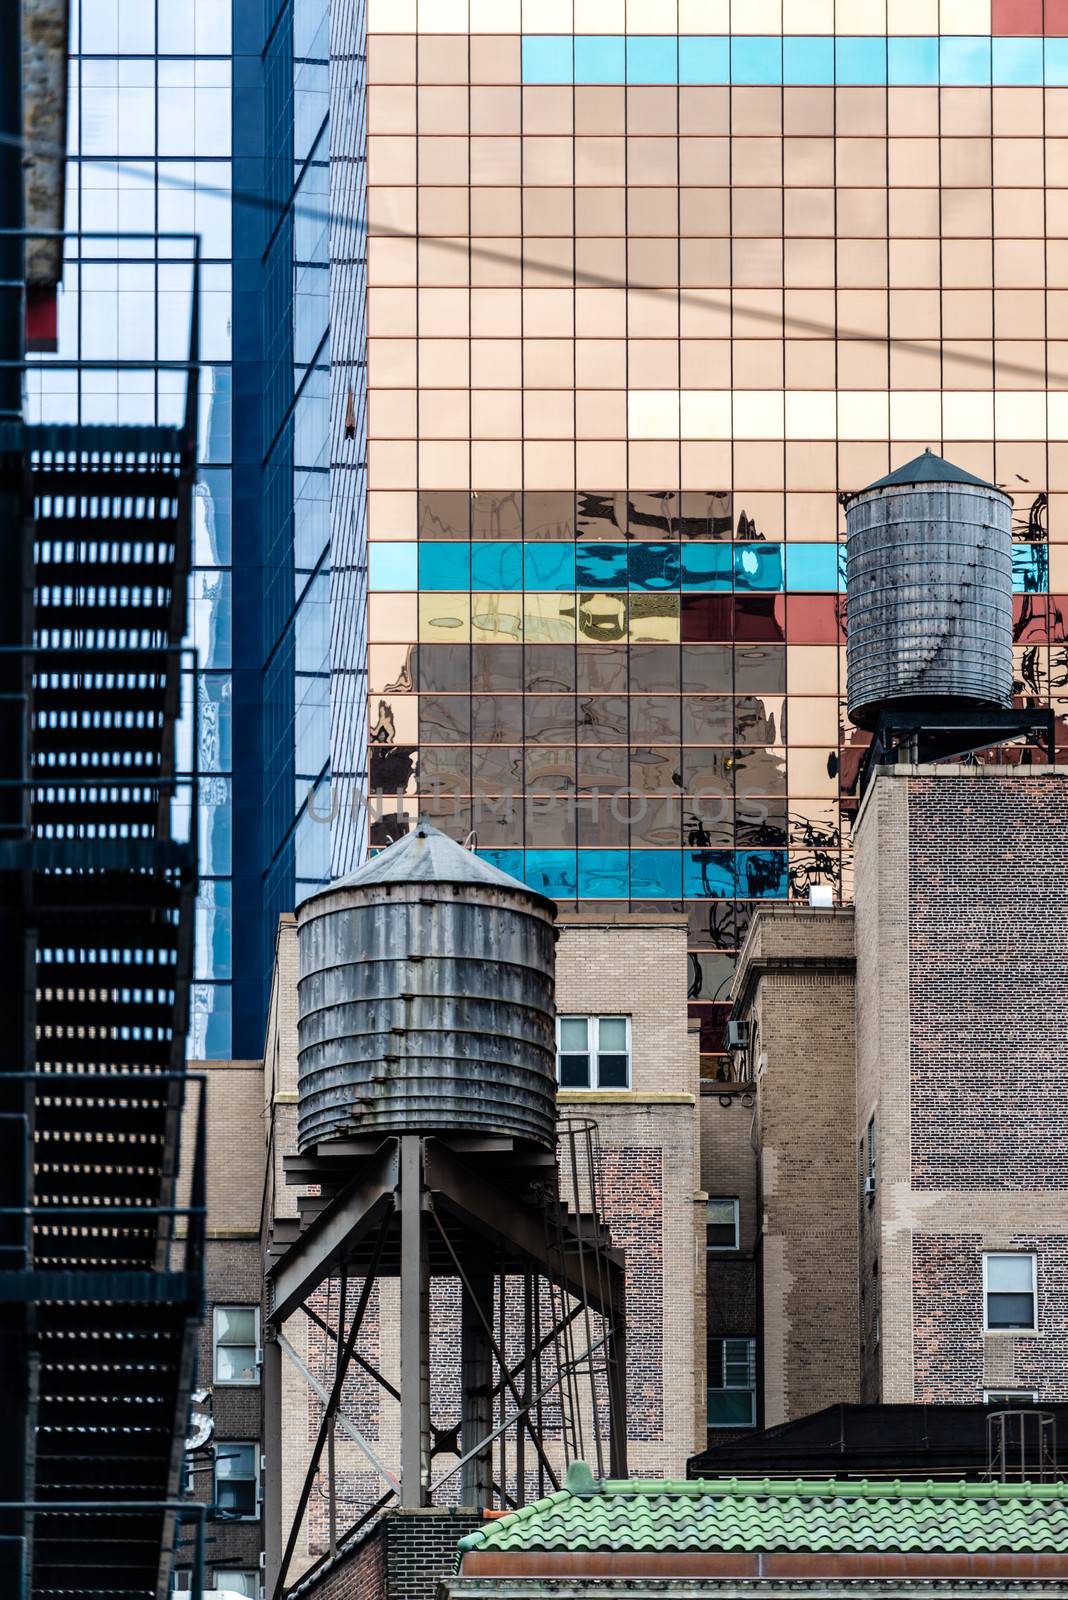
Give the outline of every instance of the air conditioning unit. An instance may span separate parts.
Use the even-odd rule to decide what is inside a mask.
[[[863,1195],[870,1197],[874,1195],[876,1188],[876,1181],[874,1176],[870,1174],[863,1177],[862,1190]]]
[[[743,1051],[748,1047],[749,1039],[749,1026],[748,1021],[740,1020],[729,1020],[727,1024],[727,1047],[730,1052]]]

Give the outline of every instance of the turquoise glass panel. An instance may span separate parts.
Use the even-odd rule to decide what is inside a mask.
[[[447,591],[467,590],[470,586],[470,545],[463,541],[440,541],[419,543],[419,587],[424,590]]]
[[[776,85],[782,82],[782,42],[780,36],[746,36],[736,35],[730,40],[731,82],[742,85]]]
[[[787,588],[792,591],[835,591],[838,586],[838,545],[826,543],[800,543],[786,545],[786,568]]]
[[[683,885],[686,898],[732,898],[735,894],[734,851],[699,850],[683,852]]]
[[[678,77],[678,38],[671,35],[643,36],[630,34],[626,41],[626,61],[627,83],[632,84],[675,84]]]
[[[369,586],[372,591],[414,591],[417,586],[417,560],[418,546],[413,542],[371,542],[368,546],[369,574]]]
[[[738,851],[737,868],[737,894],[743,898],[786,898],[788,891],[788,860],[786,851],[766,850]]]
[[[1044,74],[1046,86],[1068,86],[1068,38],[1047,38],[1044,42]]]
[[[682,866],[681,853],[676,850],[632,850],[631,855],[631,897],[637,899],[679,899],[682,891]]]
[[[674,590],[680,586],[680,550],[677,544],[654,544],[637,541],[629,546],[629,572],[631,588],[642,590]]]
[[[1041,38],[997,37],[992,40],[992,81],[996,85],[1035,86],[1043,83],[1043,42]]]
[[[552,898],[576,898],[576,850],[529,849],[525,854],[525,880],[529,886]]]
[[[1021,543],[1012,545],[1013,590],[1017,593],[1042,593],[1048,590],[1048,550],[1044,544]]]
[[[599,544],[594,543],[576,545],[576,569],[577,587],[586,590],[611,589],[626,589],[628,585],[628,557],[626,544]]]
[[[624,37],[610,35],[596,36],[575,36],[574,81],[578,84],[622,84],[624,80],[626,58]]]
[[[683,85],[722,85],[728,83],[730,71],[729,39],[724,36],[684,36],[679,38],[679,82]]]
[[[480,849],[476,852],[480,858],[520,881],[524,881],[524,852],[520,849],[505,850]]]
[[[895,86],[937,86],[939,74],[939,42],[936,36],[923,37],[891,37],[888,41],[888,82]]]
[[[989,36],[947,36],[940,39],[940,83],[945,86],[989,86],[991,79],[991,41]]]
[[[624,850],[594,850],[578,850],[578,873],[579,895],[585,898],[629,898],[628,852]]]
[[[575,547],[573,543],[528,543],[524,549],[525,588],[534,591],[567,591],[575,589]]]
[[[683,588],[687,590],[730,590],[733,586],[733,546],[726,543],[695,543],[686,543],[681,548],[681,571]]]
[[[835,39],[835,78],[838,85],[879,85],[887,83],[887,42],[885,37],[875,36],[842,36]]]
[[[522,43],[522,78],[525,83],[538,84],[564,84],[573,82],[574,69],[573,40],[570,35],[560,36],[524,36]]]
[[[735,587],[740,591],[776,592],[783,590],[783,575],[782,546],[776,543],[735,544]]]
[[[472,544],[472,567],[471,588],[477,591],[516,591],[522,589],[523,546],[516,542],[503,542],[477,541]]]
[[[834,39],[830,36],[788,36],[783,38],[783,59],[782,80],[785,85],[831,85],[834,80]]]

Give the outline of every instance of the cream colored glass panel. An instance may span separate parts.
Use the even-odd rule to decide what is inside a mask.
[[[524,631],[526,642],[573,642],[576,635],[576,598],[573,593],[527,593],[523,597],[524,619]]]
[[[503,593],[488,592],[471,594],[471,636],[473,640],[487,642],[519,642],[523,636],[522,595],[517,593]]]
[[[418,596],[419,624],[419,640],[429,642],[463,642],[470,638],[470,595],[466,593],[443,593],[423,593]]]

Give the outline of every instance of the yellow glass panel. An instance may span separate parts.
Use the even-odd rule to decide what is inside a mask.
[[[627,609],[628,595],[624,593],[586,592],[579,595],[578,620],[579,633],[582,637],[598,642],[615,642],[627,638]]]
[[[678,593],[640,593],[630,595],[630,623],[629,636],[632,643],[674,643],[680,640],[680,597]]]
[[[523,636],[522,595],[517,593],[501,592],[473,593],[471,600],[471,636],[473,640],[489,642],[519,642]]]
[[[576,612],[575,597],[573,593],[528,593],[523,596],[524,618],[524,631],[526,642],[574,642],[576,625]]]
[[[421,641],[461,642],[470,639],[470,594],[466,592],[458,593],[421,593],[418,598],[419,627],[418,636]]]

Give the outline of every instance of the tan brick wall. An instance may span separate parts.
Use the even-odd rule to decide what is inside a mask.
[[[1054,996],[1061,989],[1065,915],[1062,889],[1068,857],[1068,776],[1035,768],[900,767],[879,773],[868,792],[855,830],[858,982],[857,1143],[874,1109],[879,1140],[876,1198],[861,1207],[861,1279],[865,1292],[865,1397],[887,1402],[980,1400],[983,1388],[1019,1388],[1059,1401],[1068,1383],[1064,1272],[1068,1234],[1068,1190],[1058,1184],[1064,1034]],[[983,1335],[982,1252],[1033,1249],[1038,1257],[1040,1336]],[[881,1339],[875,1344],[872,1309],[881,1297]],[[958,1187],[937,1186],[942,1171],[959,1179]]]
[[[754,1130],[757,1145],[761,1218],[761,1272],[765,1424],[772,1426],[838,1402],[856,1401],[858,1391],[857,1272],[857,1221],[853,1150],[855,1058],[852,914],[848,910],[824,912],[785,908],[758,914],[742,952],[735,984],[736,1014],[749,1018],[757,1097]]]
[[[631,1372],[629,1470],[657,1476],[684,1475],[686,1457],[705,1443],[705,1355],[704,1197],[700,1176],[700,1130],[698,1110],[698,1038],[688,1029],[685,985],[687,936],[685,918],[619,913],[615,917],[561,916],[556,969],[557,1010],[562,1013],[627,1015],[631,1018],[632,1086],[630,1093],[584,1094],[568,1090],[559,1096],[561,1115],[580,1110],[597,1118],[604,1151],[658,1153],[661,1217],[643,1219],[659,1235],[661,1394],[654,1403],[644,1387],[657,1376]],[[628,1297],[637,1309],[647,1288],[628,1272]],[[641,1216],[609,1217],[615,1227],[642,1228]],[[653,1409],[661,1416],[660,1430],[648,1424]]]

